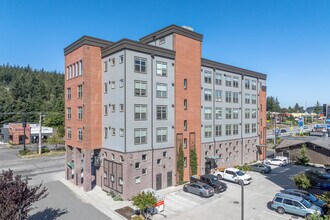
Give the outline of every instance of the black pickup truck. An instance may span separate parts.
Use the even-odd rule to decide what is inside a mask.
[[[198,176],[192,176],[190,179],[191,182],[201,182],[206,183],[215,189],[215,193],[218,193],[226,191],[227,187],[228,186],[224,183],[220,181],[219,181],[217,177],[211,174],[204,174],[206,175],[201,175],[199,179]]]

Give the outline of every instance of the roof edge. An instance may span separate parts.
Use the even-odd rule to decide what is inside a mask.
[[[113,42],[105,40],[98,38],[93,37],[84,35],[80,38],[66,47],[64,49],[64,54],[66,55],[72,52],[80,47],[84,45],[89,45],[98,47],[103,48],[113,44]]]

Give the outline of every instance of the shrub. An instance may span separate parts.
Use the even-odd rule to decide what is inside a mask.
[[[184,172],[184,154],[183,150],[182,145],[180,145],[179,150],[177,164],[177,169],[179,176],[179,182],[183,182]]]
[[[44,147],[41,149],[41,153],[47,153],[51,151],[47,148],[49,147]]]
[[[146,217],[147,213],[145,210],[150,207],[154,207],[157,201],[156,197],[151,193],[146,193],[142,192],[132,198],[133,204],[135,206],[136,206],[140,209],[140,213],[144,216]]]
[[[298,159],[297,163],[301,165],[306,165],[310,160],[307,155],[307,149],[305,144],[303,144],[299,154],[301,155],[297,156],[297,161]]]
[[[250,171],[251,171],[252,167],[251,169],[251,165],[250,167],[247,163],[245,163],[241,166],[235,166],[235,168],[245,172]]]
[[[298,187],[296,188],[302,189],[306,189],[310,187],[311,187],[311,185],[310,181],[304,173],[300,173],[293,176],[293,181],[294,181],[296,186]]]
[[[190,151],[190,163],[191,173],[192,175],[196,175],[197,173],[197,166],[198,168],[197,161],[197,156],[196,149],[194,146]]]
[[[119,195],[117,195],[113,197],[113,200],[116,201],[123,201],[122,197]]]
[[[23,156],[26,155],[31,151],[27,149],[25,150],[21,150],[19,151],[19,155]]]

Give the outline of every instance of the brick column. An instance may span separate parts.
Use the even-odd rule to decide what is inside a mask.
[[[93,180],[91,170],[92,172],[92,169],[91,150],[84,150],[84,180],[83,187],[84,191],[90,191],[92,188],[92,182]]]
[[[68,163],[72,163],[72,148],[70,146],[66,146],[66,163],[65,161],[66,165],[65,163],[66,170],[66,174],[65,175],[67,180],[71,180],[72,178],[72,169],[66,164]]]
[[[74,181],[76,185],[81,185],[81,150],[78,148],[74,148]]]

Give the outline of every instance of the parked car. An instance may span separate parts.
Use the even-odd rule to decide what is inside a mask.
[[[218,177],[218,180],[225,180],[235,182],[239,184],[242,183],[245,185],[250,184],[252,181],[252,177],[246,174],[242,171],[238,169],[234,168],[228,168],[223,171],[215,171],[214,175]]]
[[[264,163],[270,165],[285,166],[287,163],[287,161],[279,158],[269,158],[265,160]]]
[[[271,171],[271,167],[268,165],[260,163],[255,163],[257,164],[252,164],[250,165],[252,170],[252,171],[264,173],[270,173]]]
[[[198,195],[202,197],[210,197],[214,195],[214,189],[210,186],[208,184],[199,182],[197,182],[193,183],[185,184],[183,187],[183,191],[185,192],[189,192]]]
[[[328,173],[330,173],[330,165],[325,165],[324,168],[325,166],[325,171]]]
[[[286,133],[288,131],[285,129],[281,129],[281,133]]]
[[[285,212],[305,217],[305,218],[310,219],[311,215],[315,213],[318,215],[323,215],[323,210],[319,207],[312,204],[303,198],[298,196],[291,195],[283,193],[277,193],[271,203],[271,207],[281,214],[284,214]]]
[[[215,193],[217,193],[224,192],[227,188],[227,184],[224,183],[218,180],[218,178],[211,174],[204,174],[206,175],[201,175],[199,179],[198,176],[192,176],[190,179],[191,182],[202,182],[207,184],[214,188]]]
[[[322,200],[319,199],[314,195],[308,192],[303,190],[293,189],[285,189],[287,190],[283,190],[282,193],[298,196],[299,196],[305,199],[311,203],[321,208],[325,211],[327,208],[327,203]]]

